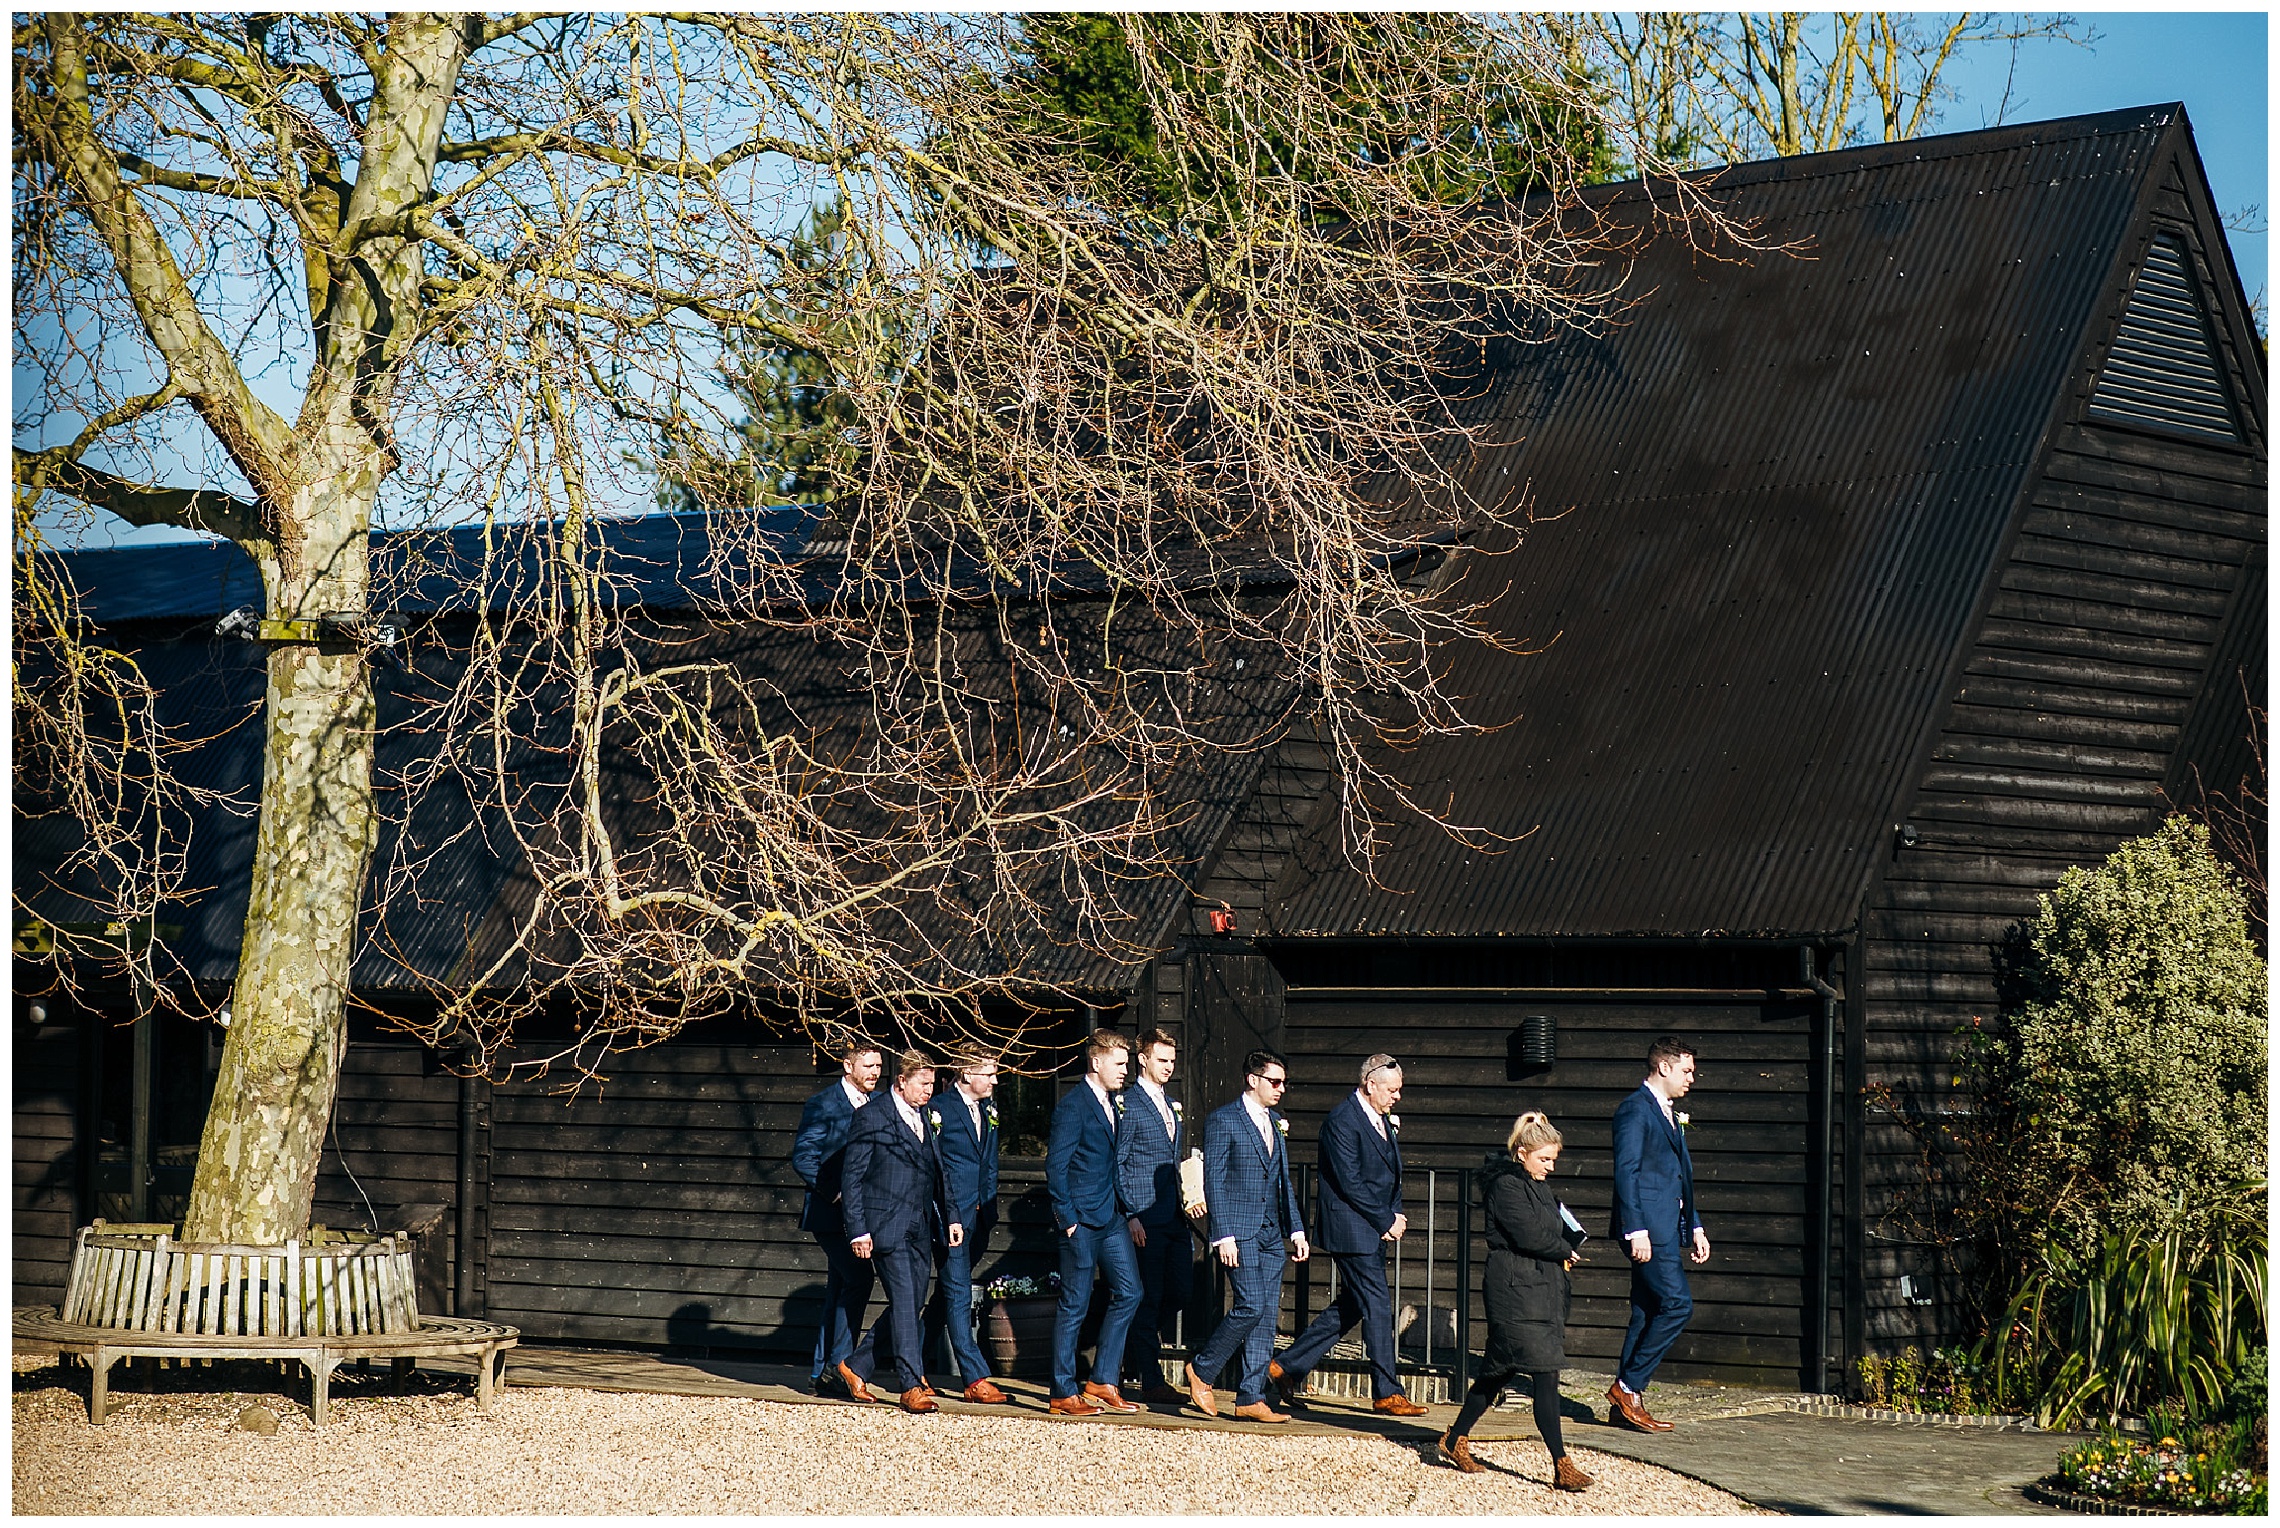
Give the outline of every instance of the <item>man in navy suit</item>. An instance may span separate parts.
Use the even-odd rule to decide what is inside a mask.
[[[1232,1307],[1185,1373],[1194,1404],[1210,1416],[1219,1414],[1211,1383],[1232,1359],[1238,1362],[1236,1415],[1264,1423],[1287,1423],[1291,1417],[1268,1406],[1265,1395],[1285,1257],[1304,1261],[1310,1253],[1289,1169],[1286,1123],[1276,1108],[1288,1084],[1287,1064],[1271,1051],[1257,1050],[1246,1056],[1246,1093],[1208,1118],[1203,1139],[1205,1191],[1211,1246],[1227,1272],[1234,1296]]]
[[[846,1147],[843,1182],[845,1223],[853,1256],[873,1263],[887,1292],[887,1309],[838,1370],[852,1399],[869,1401],[869,1379],[882,1367],[894,1376],[905,1411],[927,1413],[939,1410],[923,1371],[923,1314],[936,1239],[943,1236],[953,1248],[963,1241],[963,1228],[944,1203],[942,1167],[927,1106],[934,1091],[935,1067],[915,1050],[899,1057],[896,1083],[859,1110]]]
[[[988,1363],[975,1338],[972,1267],[980,1260],[997,1217],[999,1131],[993,1096],[998,1073],[997,1062],[987,1057],[972,1057],[962,1063],[955,1084],[935,1100],[927,1117],[940,1122],[937,1137],[950,1216],[966,1228],[963,1242],[940,1244],[935,1297],[929,1308],[927,1341],[930,1354],[945,1345],[960,1377],[966,1402],[1001,1405],[1008,1397],[991,1382]]]
[[[1372,1372],[1375,1411],[1403,1417],[1422,1416],[1427,1409],[1406,1397],[1397,1374],[1390,1293],[1385,1270],[1386,1249],[1406,1232],[1397,1118],[1392,1112],[1400,1097],[1404,1073],[1395,1057],[1379,1052],[1362,1063],[1359,1088],[1328,1111],[1320,1130],[1318,1164],[1320,1182],[1315,1249],[1333,1256],[1338,1276],[1338,1296],[1277,1361],[1269,1361],[1269,1376],[1289,1404],[1303,1391],[1306,1375],[1349,1330],[1361,1325]]]
[[[1150,1029],[1139,1038],[1137,1080],[1126,1092],[1115,1145],[1119,1199],[1138,1266],[1142,1295],[1123,1350],[1122,1390],[1137,1389],[1145,1401],[1177,1404],[1186,1398],[1164,1381],[1161,1358],[1162,1331],[1172,1313],[1185,1307],[1191,1282],[1192,1246],[1181,1207],[1179,1164],[1188,1147],[1181,1107],[1166,1091],[1176,1067],[1177,1043],[1162,1029]]]
[[[883,1053],[869,1041],[855,1040],[841,1052],[842,1077],[806,1101],[795,1138],[791,1161],[807,1189],[799,1224],[820,1244],[827,1262],[824,1308],[811,1365],[811,1386],[821,1395],[837,1384],[837,1367],[853,1349],[873,1286],[873,1265],[851,1254],[841,1208],[844,1150],[856,1111],[869,1102],[883,1072]]]
[[[1112,1030],[1095,1030],[1087,1047],[1087,1075],[1058,1102],[1050,1130],[1046,1170],[1054,1220],[1061,1234],[1059,1303],[1056,1311],[1049,1411],[1060,1415],[1093,1416],[1102,1411],[1135,1412],[1139,1407],[1123,1398],[1117,1384],[1127,1332],[1141,1297],[1137,1265],[1117,1199],[1115,1145],[1122,1090],[1129,1068],[1129,1041]],[[1080,1389],[1076,1376],[1078,1339],[1098,1271],[1107,1272],[1111,1293],[1087,1380]]]
[[[1615,1417],[1639,1431],[1666,1431],[1673,1425],[1648,1414],[1642,1400],[1652,1376],[1688,1322],[1693,1303],[1679,1254],[1685,1247],[1696,1265],[1708,1261],[1710,1245],[1698,1213],[1690,1156],[1685,1136],[1686,1116],[1672,1107],[1690,1091],[1697,1070],[1693,1047],[1672,1036],[1654,1040],[1648,1054],[1649,1076],[1618,1106],[1614,1119],[1614,1235],[1622,1241],[1632,1262],[1631,1313],[1615,1380],[1607,1392]]]

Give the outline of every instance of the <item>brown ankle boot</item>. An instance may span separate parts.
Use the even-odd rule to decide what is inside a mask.
[[[1594,1479],[1576,1466],[1570,1458],[1564,1454],[1554,1461],[1552,1485],[1555,1489],[1580,1493],[1594,1485]]]
[[[1447,1433],[1436,1439],[1435,1452],[1440,1460],[1465,1473],[1485,1473],[1487,1468],[1473,1457],[1469,1448],[1469,1438],[1459,1437],[1452,1440]]]

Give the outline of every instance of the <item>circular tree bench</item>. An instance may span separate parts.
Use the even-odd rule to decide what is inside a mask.
[[[488,1412],[506,1351],[520,1340],[516,1327],[418,1313],[410,1237],[335,1233],[278,1248],[176,1242],[169,1227],[106,1227],[100,1223],[77,1233],[63,1307],[19,1307],[11,1322],[16,1338],[44,1342],[87,1360],[92,1374],[89,1407],[92,1424],[106,1420],[109,1370],[121,1358],[298,1360],[311,1376],[311,1423],[324,1426],[331,1373],[343,1360],[387,1358],[400,1376],[423,1357],[474,1356],[477,1410]]]

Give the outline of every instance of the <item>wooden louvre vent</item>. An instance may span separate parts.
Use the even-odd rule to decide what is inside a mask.
[[[2220,362],[2182,241],[2170,233],[2156,234],[2139,273],[2116,338],[2095,385],[2089,411],[2095,416],[2236,440],[2240,439]]]

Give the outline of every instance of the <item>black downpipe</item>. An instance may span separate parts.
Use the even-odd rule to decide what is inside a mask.
[[[1815,1395],[1828,1394],[1828,1352],[1832,1229],[1830,1213],[1833,1170],[1832,1149],[1835,1024],[1836,1007],[1844,995],[1816,973],[1813,946],[1799,947],[1800,980],[1819,997],[1809,1065],[1809,1129],[1813,1135],[1808,1167],[1809,1210],[1807,1219],[1813,1294],[1805,1325],[1805,1389]]]
[[[454,1289],[454,1315],[463,1318],[471,1316],[476,1303],[475,1269],[478,1132],[478,1080],[474,1074],[475,1056],[471,1051],[463,1060],[469,1069],[459,1077],[458,1122],[458,1171],[456,1221],[457,1252]]]

